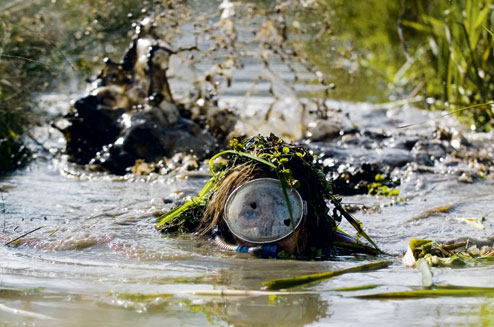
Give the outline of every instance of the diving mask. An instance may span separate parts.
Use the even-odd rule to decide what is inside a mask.
[[[224,213],[224,218],[231,232],[240,239],[252,243],[268,243],[280,240],[291,234],[300,224],[304,215],[306,214],[306,203],[302,199],[299,193],[294,189],[286,188],[286,191],[292,214],[293,220],[293,225],[289,212],[283,189],[279,180],[270,178],[259,178],[245,183],[234,190],[229,196],[226,201]]]

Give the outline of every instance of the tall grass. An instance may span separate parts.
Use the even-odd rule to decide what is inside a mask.
[[[423,106],[453,111],[466,106],[492,102],[494,98],[494,36],[492,32],[494,27],[494,0],[466,0],[462,1],[440,0],[430,1],[426,0],[394,1],[371,0],[363,1],[320,0],[318,9],[311,12],[307,21],[314,29],[327,30],[308,42],[304,48],[310,53],[309,59],[324,71],[328,71],[327,67],[337,65],[342,62],[348,67],[355,67],[350,64],[358,63],[359,69],[351,68],[354,76],[363,76],[368,84],[380,84],[371,91],[378,93],[383,93],[392,98],[421,97]],[[490,104],[459,112],[462,119],[476,130],[492,130],[494,116]],[[357,101],[361,101],[362,87],[357,80],[347,82],[357,85],[358,92],[348,93]],[[328,20],[330,28],[325,26]]]
[[[413,9],[416,13],[416,19],[402,19],[402,26],[416,33],[410,41],[413,45],[413,53],[402,70],[395,77],[396,82],[419,83],[424,83],[424,95],[439,100],[438,104],[452,110],[474,104],[490,103],[494,98],[494,38],[491,30],[494,25],[494,1],[490,0],[441,1],[427,2],[415,0]],[[478,130],[492,130],[494,116],[491,105],[487,104],[462,113],[465,120],[472,123],[472,127]]]

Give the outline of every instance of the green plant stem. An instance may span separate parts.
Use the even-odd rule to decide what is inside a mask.
[[[338,209],[338,210],[356,230],[358,233],[362,235],[365,239],[371,243],[378,252],[383,253],[372,239],[365,232],[357,221],[347,212],[342,208],[340,203],[333,196],[331,200],[334,206]]]
[[[372,270],[376,270],[388,267],[391,263],[391,261],[380,261],[349,268],[333,271],[306,275],[291,277],[268,281],[263,282],[263,285],[269,290],[276,290],[289,288],[331,278],[340,275],[353,272],[359,272]]]
[[[400,292],[395,292],[371,294],[356,296],[357,298],[374,299],[398,299],[421,298],[450,297],[487,297],[491,298],[494,297],[494,288],[474,287],[449,287],[445,286],[440,288],[415,290]]]

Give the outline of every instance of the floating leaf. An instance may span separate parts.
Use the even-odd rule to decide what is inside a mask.
[[[273,290],[284,289],[301,285],[331,278],[335,276],[341,275],[346,273],[367,271],[372,270],[376,270],[387,267],[392,263],[389,261],[380,261],[376,262],[353,267],[340,270],[306,275],[285,278],[263,282],[263,285],[269,290]]]
[[[409,243],[409,247],[416,258],[420,258],[423,257],[430,252],[433,246],[437,244],[437,243],[431,240],[426,240],[414,238],[412,238]]]
[[[147,293],[149,294],[141,293],[116,293],[108,292],[108,295],[112,295],[115,296],[120,299],[124,300],[128,300],[136,302],[151,302],[155,300],[157,298],[166,298],[174,296],[174,294],[172,293]]]
[[[16,297],[28,295],[39,294],[43,291],[43,288],[18,288],[0,287],[0,297],[3,299],[11,297]]]
[[[123,300],[127,300],[137,302],[151,302],[159,298],[169,298],[175,296],[191,295],[192,296],[262,296],[275,297],[281,295],[298,295],[313,294],[316,292],[307,291],[297,292],[275,291],[249,290],[220,289],[218,290],[190,290],[173,293],[116,293],[109,291],[107,295],[116,297]]]
[[[453,209],[455,205],[444,205],[442,206],[436,207],[425,211],[420,214],[416,216],[414,216],[407,220],[407,222],[409,222],[413,221],[427,218],[438,213],[446,213]]]
[[[364,290],[373,289],[378,287],[382,285],[374,284],[370,284],[368,285],[363,285],[351,287],[341,288],[332,289],[329,291],[346,292],[357,291]]]
[[[414,290],[399,292],[395,292],[370,294],[355,296],[358,298],[373,299],[396,299],[419,298],[444,297],[494,297],[494,288],[482,287],[471,287],[455,286],[446,285],[442,286],[438,286],[433,289],[426,289]]]
[[[418,271],[420,272],[422,280],[422,285],[424,288],[428,288],[432,286],[433,282],[432,273],[429,266],[425,260],[426,259],[420,258],[417,262],[416,266]]]
[[[479,229],[483,229],[485,228],[481,221],[479,219],[473,218],[454,218],[458,221],[466,223],[474,227]]]

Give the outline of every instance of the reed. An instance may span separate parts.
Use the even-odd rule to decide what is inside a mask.
[[[493,0],[439,1],[429,4],[423,1],[414,1],[415,19],[403,19],[401,25],[414,33],[414,52],[395,76],[395,81],[406,79],[413,84],[424,83],[424,96],[430,97],[438,101],[428,102],[452,111],[471,105],[479,105],[459,113],[465,122],[472,124],[472,129],[484,131],[492,129],[494,116],[491,102],[494,98],[494,62],[493,58],[494,38],[491,31],[494,26]]]
[[[474,131],[488,131],[492,129],[494,116],[491,103],[494,99],[494,65],[493,55],[494,45],[494,0],[470,0],[460,1],[438,0],[433,2],[424,0],[402,1],[387,1],[373,0],[362,2],[331,0],[321,1],[320,12],[312,11],[307,19],[307,24],[318,24],[319,30],[325,28],[325,24],[329,21],[329,27],[315,39],[307,43],[305,49],[313,63],[324,72],[337,65],[349,66],[353,76],[364,76],[365,83],[374,86],[372,93],[385,94],[388,99],[420,99],[420,104],[423,108],[447,110],[454,113],[464,122],[470,125]],[[362,87],[357,77],[352,79],[350,85],[357,85],[358,92],[351,92],[348,100],[357,101],[367,100],[359,98]],[[340,83],[339,88],[346,88]]]

